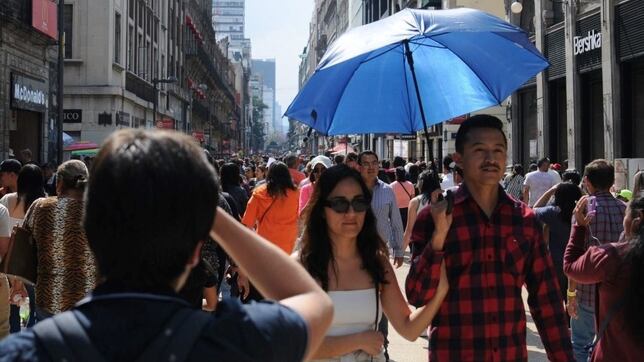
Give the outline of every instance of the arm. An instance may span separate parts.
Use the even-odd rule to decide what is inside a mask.
[[[312,358],[317,359],[323,359],[341,356],[355,351],[362,350],[373,356],[378,354],[382,348],[384,341],[383,335],[377,331],[370,330],[363,332],[340,336],[329,336],[325,337],[321,345],[313,355]]]
[[[575,225],[570,239],[567,245],[564,256],[564,272],[570,279],[570,283],[569,290],[573,290],[577,283],[592,284],[602,282],[607,274],[614,268],[617,261],[616,258],[611,258],[612,255],[607,248],[593,246],[585,250],[585,234],[587,230],[585,226]]]
[[[203,305],[202,309],[206,311],[214,311],[217,305],[218,300],[217,293],[217,288],[215,287],[208,287],[203,289],[203,294],[206,301],[207,302]]]
[[[404,254],[404,250],[402,249],[403,243],[403,228],[401,216],[397,204],[395,196],[393,189],[390,189],[389,196],[389,218],[391,223],[392,231],[392,238],[393,238],[390,242],[392,247],[397,267],[402,266],[402,259]]]
[[[251,196],[250,200],[249,200],[242,218],[241,222],[249,228],[254,229],[256,225],[257,221],[258,211],[258,202],[255,196]]]
[[[4,258],[6,253],[8,252],[9,245],[10,241],[11,233],[12,232],[10,222],[9,213],[6,207],[0,205],[0,258]]]
[[[523,190],[523,202],[525,202],[527,204],[529,201],[529,186],[525,184],[524,183]]]
[[[387,284],[383,284],[383,290],[381,296],[384,311],[392,325],[399,334],[409,341],[415,341],[418,337],[429,325],[439,310],[448,290],[448,284],[444,260],[440,267],[440,281],[435,295],[428,303],[412,312],[403,297],[396,279],[393,268],[387,262],[386,278]]]
[[[276,246],[262,238],[247,228],[242,227],[230,216],[218,208],[211,233],[212,238],[217,240],[224,249],[251,280],[262,295],[269,299],[273,299],[290,308],[300,315],[308,326],[308,334],[306,359],[310,358],[322,341],[331,322],[333,314],[333,306],[331,300],[309,275],[306,270]],[[288,283],[284,283],[284,276],[288,276]]]
[[[407,223],[403,237],[403,244],[402,248],[404,252],[410,244],[412,231],[417,215],[417,211],[419,203],[418,198],[413,198],[410,202],[408,209]]]
[[[546,206],[548,202],[549,201],[556,190],[558,185],[555,185],[548,190],[537,200],[533,206],[533,208]]]
[[[412,237],[414,240],[426,240],[427,229],[432,232],[430,242],[426,244],[421,254],[412,260],[410,270],[405,283],[406,294],[409,304],[413,305],[417,307],[421,307],[430,301],[435,295],[439,286],[440,268],[444,258],[444,246],[452,221],[452,215],[446,215],[445,212],[447,205],[447,201],[436,202],[442,190],[438,189],[431,194],[431,205],[421,211],[414,227],[414,231]]]
[[[558,285],[557,276],[553,263],[549,255],[546,244],[542,242],[542,237],[539,226],[535,221],[534,227],[536,235],[531,244],[529,259],[526,266],[527,273],[526,278],[526,286],[529,294],[528,304],[548,357],[552,361],[574,361],[570,336]]]

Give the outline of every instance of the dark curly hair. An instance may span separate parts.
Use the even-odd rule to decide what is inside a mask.
[[[328,168],[319,178],[310,201],[304,211],[304,223],[305,227],[301,241],[300,262],[314,278],[320,282],[323,289],[328,292],[329,284],[328,268],[330,264],[337,273],[337,270],[325,217],[324,216],[325,202],[338,183],[346,179],[351,179],[358,183],[364,195],[370,199],[372,195],[358,171],[343,164]],[[375,215],[370,207],[366,212],[364,224],[357,238],[357,249],[361,256],[363,269],[369,273],[375,284],[380,285],[385,283],[385,265],[388,261],[388,248],[377,232]]]

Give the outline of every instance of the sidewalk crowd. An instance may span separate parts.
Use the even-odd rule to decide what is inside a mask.
[[[0,343],[0,361],[97,360],[343,361],[389,361],[388,326],[409,341],[428,335],[428,361],[527,361],[526,316],[522,289],[528,290],[527,305],[550,361],[637,361],[644,352],[644,226],[644,171],[636,173],[633,190],[614,190],[614,165],[603,159],[592,160],[581,172],[543,158],[530,165],[527,175],[520,164],[507,167],[507,141],[500,119],[480,114],[464,121],[456,134],[456,152],[440,160],[380,160],[375,152],[279,157],[260,156],[217,161],[185,135],[161,131],[122,130],[109,137],[95,158],[38,166],[27,151],[0,163],[0,268]],[[409,272],[401,287],[395,273],[408,249],[411,253]],[[33,261],[32,274],[13,271],[17,261]]]

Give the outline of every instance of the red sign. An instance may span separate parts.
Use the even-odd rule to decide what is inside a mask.
[[[204,132],[202,131],[196,131],[192,133],[192,135],[193,137],[200,142],[204,142],[205,140]]]
[[[58,39],[57,22],[57,8],[56,3],[51,0],[32,0],[32,26],[39,31],[54,39]]]
[[[160,129],[175,129],[174,124],[174,120],[172,119],[161,119],[156,122],[156,127]]]

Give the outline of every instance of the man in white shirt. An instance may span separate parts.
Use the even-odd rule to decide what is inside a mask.
[[[523,199],[528,200],[528,204],[531,208],[536,202],[545,192],[558,183],[552,175],[548,172],[550,164],[550,160],[547,158],[543,158],[537,162],[538,169],[527,174],[525,178],[523,192]]]
[[[441,189],[444,190],[450,189],[452,187],[456,186],[454,180],[454,176],[452,171],[455,165],[453,159],[449,156],[445,156],[443,159],[443,175],[441,183]]]

